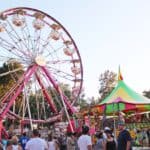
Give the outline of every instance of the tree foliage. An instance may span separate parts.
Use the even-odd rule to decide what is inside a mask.
[[[24,73],[23,66],[18,62],[15,60],[11,59],[9,60],[3,64],[0,68],[0,74],[2,74],[2,76],[0,76],[0,99],[5,95],[18,80],[23,74]],[[20,94],[16,100],[17,100],[16,104],[15,108],[16,106],[16,109],[19,109],[21,101],[22,101],[22,94]],[[15,70],[17,70],[15,69],[19,69],[15,72],[10,72]]]
[[[81,109],[87,106],[88,106],[87,99],[86,101],[84,93],[81,93],[79,98],[75,105],[78,106],[80,106]]]
[[[111,93],[114,88],[116,84],[117,79],[116,81],[117,74],[111,71],[107,70],[105,72],[101,74],[99,79],[100,85],[99,93],[100,95],[100,101],[101,101],[105,98]]]
[[[35,92],[37,93],[31,93],[33,94],[29,95],[29,100],[30,108],[33,120],[34,119],[45,119],[50,117],[54,115],[54,114],[51,107],[50,106],[46,98],[43,93],[43,90],[41,89],[39,89]],[[58,111],[59,112],[63,107],[62,101],[60,96],[59,94],[54,87],[47,87],[46,90],[51,98],[51,100],[54,104],[56,108]],[[68,84],[64,84],[62,83],[59,85],[65,96],[69,97],[67,98],[70,99],[71,97],[71,90]],[[25,116],[28,117],[29,115],[27,111],[26,112]]]
[[[143,95],[148,98],[150,98],[150,90],[146,91],[143,91]]]
[[[1,76],[0,77],[0,98],[14,85],[17,80],[18,82],[18,80],[23,73],[24,72],[23,69],[21,69],[15,72],[11,73],[8,72],[10,72],[14,70],[19,68],[23,68],[21,64],[19,62],[10,60],[6,62],[5,62],[1,68],[0,66],[0,74],[9,73],[5,75]]]

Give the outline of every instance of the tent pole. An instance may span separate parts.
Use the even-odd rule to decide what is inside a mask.
[[[103,116],[101,124],[101,129],[104,129],[104,124],[106,120],[106,111],[107,105],[105,103],[104,109]]]
[[[114,125],[114,137],[116,140],[116,127],[115,114],[115,107],[114,109],[115,105],[113,102],[113,113]]]

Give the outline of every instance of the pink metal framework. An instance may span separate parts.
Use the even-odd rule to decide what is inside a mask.
[[[12,53],[15,59],[17,58],[22,65],[23,63],[24,69],[24,73],[22,77],[16,81],[14,85],[4,96],[0,98],[1,100],[0,109],[1,107],[0,116],[0,124],[6,115],[12,116],[17,119],[21,120],[21,124],[23,126],[31,121],[34,123],[46,123],[55,121],[60,120],[62,116],[63,108],[59,111],[57,109],[52,97],[48,91],[46,86],[43,82],[47,82],[51,84],[53,88],[57,91],[57,94],[61,96],[62,100],[71,114],[75,112],[73,105],[78,98],[82,88],[83,71],[81,59],[78,49],[73,39],[66,29],[62,26],[59,22],[49,15],[41,11],[35,9],[24,7],[15,8],[11,9],[5,11],[0,14],[0,47],[4,47],[4,50],[8,51],[8,55]],[[45,45],[47,46],[47,41],[41,46],[41,50],[39,50],[40,46],[37,48],[38,52],[33,51],[37,46],[40,42],[38,40],[40,35],[32,39],[30,34],[25,37],[23,35],[22,39],[14,29],[14,24],[11,25],[10,20],[7,20],[7,17],[13,16],[17,14],[18,16],[22,14],[30,18],[34,18],[38,20],[43,21],[43,23],[49,27],[54,26],[59,26],[66,35],[65,37],[61,37],[62,42],[68,49],[68,45],[66,43],[72,44],[74,48],[75,52],[75,56],[68,54],[69,59],[56,59],[52,60],[50,65],[47,64],[41,65],[36,62],[35,57],[37,59],[38,53],[42,54],[44,53]],[[43,92],[44,98],[48,104],[50,108],[54,115],[44,120],[40,119],[38,120],[25,118],[22,120],[21,116],[9,110],[12,106],[16,99],[21,93],[24,89],[26,85],[30,82],[30,79],[34,76],[37,83]],[[65,95],[59,85],[60,82],[57,82],[57,76],[63,77],[65,79],[70,80],[73,84],[72,88],[76,88],[79,84],[79,88],[76,95],[74,96],[72,101]],[[73,75],[70,73],[60,70],[57,68],[53,68],[53,64],[54,65],[59,63],[64,64],[70,63],[72,65],[74,73]],[[8,36],[14,43],[8,41],[1,36],[1,32],[3,32],[3,28],[7,32]],[[43,56],[52,55],[51,58],[56,53],[57,49],[54,49],[51,53],[49,51]],[[76,64],[80,64],[78,66],[80,69],[80,76],[76,73]],[[6,22],[10,28],[9,29],[1,24],[1,20]],[[26,43],[32,45],[35,41],[37,42],[32,48],[27,46]],[[47,17],[45,20],[40,18],[35,17],[38,15]],[[20,24],[17,24],[17,29],[19,28]],[[38,76],[40,72],[42,75],[42,77]],[[49,20],[53,22],[54,24],[49,23]],[[21,28],[22,29],[21,34],[25,30]],[[32,40],[30,44],[28,40]],[[52,47],[50,43],[50,46],[53,50],[53,45]],[[37,56],[33,57],[35,54]],[[25,28],[28,25],[26,24]],[[58,74],[62,73],[63,75]],[[41,78],[44,77],[44,80]],[[37,34],[37,30],[35,33]],[[32,49],[30,52],[30,48]],[[2,58],[4,57],[2,54]],[[58,75],[55,77],[54,75]],[[57,41],[57,39],[54,40]],[[1,53],[0,56],[1,59]]]
[[[54,104],[54,102],[53,102],[51,97],[48,93],[46,89],[40,79],[37,74],[35,74],[38,81],[45,96],[45,97],[47,100],[51,108],[54,113],[58,113],[58,112]]]
[[[2,120],[6,114],[10,109],[10,108],[13,104],[13,103],[19,95],[23,89],[25,85],[28,81],[33,73],[34,73],[37,68],[37,65],[35,65],[33,66],[26,71],[24,76],[24,80],[18,87],[15,92],[15,94],[13,93],[11,94],[14,94],[11,98],[4,106],[1,110],[0,115],[0,121],[2,121]]]
[[[52,98],[51,100],[50,95],[48,95],[47,91],[44,86],[40,80],[40,79],[36,73],[36,69],[39,68],[41,68],[45,73],[45,74],[49,79],[52,83],[55,88],[59,94],[64,93],[61,90],[61,93],[60,93],[60,89],[58,85],[59,84],[56,84],[50,74],[45,67],[37,66],[36,64],[32,66],[24,73],[24,79],[18,86],[15,90],[15,94],[13,95],[12,96],[10,100],[6,103],[6,100],[4,106],[1,110],[0,115],[0,121],[2,124],[2,120],[5,116],[8,113],[12,115],[16,118],[18,118],[20,117],[15,114],[11,113],[9,110],[13,103],[19,95],[23,89],[24,87],[28,82],[30,78],[33,74],[36,74],[36,77],[39,83],[42,88],[44,94],[50,106],[55,113],[57,113],[56,107],[55,107],[53,102],[52,104]],[[47,120],[36,120],[32,119],[32,122],[35,123],[46,123],[60,120],[60,119],[62,116],[61,112],[60,114],[55,116],[55,117],[48,118]],[[63,94],[64,101],[66,105],[72,114],[73,113],[75,112],[75,111],[71,105],[68,101],[66,96]],[[30,119],[25,119],[21,121],[21,126],[23,127],[24,124],[28,124],[30,121]],[[3,128],[0,128],[0,133],[2,133]],[[71,124],[70,120],[69,123],[70,124]],[[4,99],[6,99],[5,96]],[[2,100],[3,102],[5,101],[3,100]]]
[[[41,67],[41,68],[45,73],[46,75],[53,85],[55,89],[56,89],[59,94],[60,94],[59,87],[57,83],[56,83],[51,75],[45,67]],[[75,111],[74,109],[69,102],[66,96],[63,94],[63,99],[66,105],[71,112],[72,113],[76,112]]]
[[[71,40],[72,41],[79,59],[72,60],[73,66],[75,66],[75,63],[78,61],[80,61],[81,75],[81,82],[79,90],[77,97],[79,97],[80,93],[82,89],[83,84],[82,80],[83,82],[82,78],[83,80],[83,67],[82,65],[80,53],[79,54],[78,48],[74,40],[70,34],[62,24],[57,20],[51,16],[44,12],[33,8],[23,7],[19,7],[15,8],[9,9],[3,12],[4,14],[11,13],[8,15],[13,14],[14,14],[14,11],[21,10],[29,10],[37,12],[41,12],[39,13],[43,14],[55,22],[59,25],[60,25],[63,30],[64,30]],[[73,104],[75,103],[77,99],[74,100],[72,104]],[[77,81],[79,79],[75,78],[74,81]],[[76,86],[76,82],[75,82],[74,86]],[[31,16],[28,14],[27,14],[27,15]],[[25,54],[28,55],[30,54]]]

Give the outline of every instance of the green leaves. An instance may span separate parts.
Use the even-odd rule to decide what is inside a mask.
[[[99,102],[101,101],[109,95],[114,88],[116,84],[117,78],[117,74],[111,71],[107,70],[105,72],[101,74],[99,79],[100,85],[99,93],[101,97]]]

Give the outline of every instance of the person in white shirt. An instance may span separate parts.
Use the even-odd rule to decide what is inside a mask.
[[[38,130],[34,129],[33,132],[33,138],[32,138],[28,141],[26,145],[25,150],[47,150],[48,148],[46,141],[42,139],[39,137],[39,133]]]
[[[89,127],[85,125],[83,126],[82,127],[82,135],[79,137],[78,142],[78,146],[80,150],[92,150],[92,141],[90,136],[88,135],[89,131]]]
[[[48,150],[59,150],[59,147],[58,142],[56,138],[54,139],[50,133],[48,136]]]

